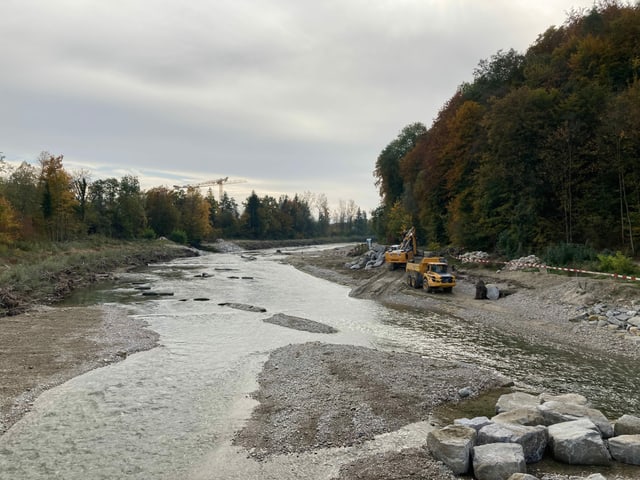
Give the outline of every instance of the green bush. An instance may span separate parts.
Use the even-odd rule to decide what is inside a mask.
[[[143,230],[141,236],[143,239],[152,240],[156,238],[157,237],[156,233],[152,228],[148,227]]]
[[[183,244],[187,244],[188,238],[187,233],[183,230],[175,230],[170,233],[169,238],[172,241],[176,243]]]
[[[630,275],[638,272],[638,268],[634,264],[631,258],[627,257],[618,251],[615,255],[599,254],[597,257],[599,262],[598,266],[598,270],[604,272]]]

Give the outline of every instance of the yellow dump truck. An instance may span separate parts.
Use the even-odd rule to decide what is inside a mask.
[[[456,276],[449,272],[449,266],[445,258],[441,257],[425,257],[419,262],[410,262],[406,263],[407,281],[410,287],[417,288],[423,288],[430,292],[441,289],[445,292],[450,293],[456,284]]]

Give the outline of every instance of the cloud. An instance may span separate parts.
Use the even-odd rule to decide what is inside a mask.
[[[479,60],[513,47],[523,52],[549,25],[562,23],[572,2],[498,0],[487,2],[464,0],[352,0],[315,2],[295,0],[235,1],[119,0],[104,2],[95,0],[8,0],[0,18],[0,103],[5,113],[0,118],[0,150],[13,160],[34,160],[42,149],[65,155],[65,161],[100,166],[101,174],[135,170],[157,181],[165,174],[170,183],[183,171],[185,179],[230,176],[248,179],[244,192],[325,193],[333,203],[350,198],[368,210],[377,206],[377,194],[372,173],[378,153],[408,124],[419,120],[428,125],[462,82],[469,81]],[[592,1],[573,2],[589,7]]]

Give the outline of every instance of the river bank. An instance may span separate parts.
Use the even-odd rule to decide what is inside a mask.
[[[404,271],[389,271],[383,267],[371,269],[350,269],[345,265],[355,260],[350,254],[351,248],[335,248],[319,252],[292,253],[287,256],[285,262],[309,274],[350,287],[352,297],[374,300],[390,306],[440,312],[503,331],[535,344],[586,349],[632,361],[640,360],[640,345],[633,336],[619,329],[601,328],[594,322],[576,320],[586,311],[586,307],[596,303],[623,306],[628,309],[640,310],[640,284],[612,279],[598,279],[586,276],[576,276],[534,271],[496,271],[469,264],[457,266],[457,284],[452,295],[428,294],[422,289],[413,289],[407,285]],[[486,284],[493,284],[508,294],[496,301],[475,299],[475,285],[480,279]]]
[[[21,264],[17,258],[14,265],[4,264],[1,269],[5,280],[0,286],[0,436],[29,411],[35,398],[44,391],[88,371],[123,359],[130,354],[154,347],[157,343],[157,334],[147,329],[144,322],[130,319],[118,308],[96,307],[51,307],[74,290],[100,282],[114,280],[120,272],[154,263],[196,254],[194,250],[168,242],[122,242],[81,250],[68,250],[54,261],[44,252],[41,260],[32,255]],[[41,278],[18,281],[22,274],[11,275],[11,269],[45,277],[46,287],[38,288]]]

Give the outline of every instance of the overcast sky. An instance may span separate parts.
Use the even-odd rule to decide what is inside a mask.
[[[368,212],[380,203],[372,172],[379,152],[408,124],[419,121],[428,126],[461,83],[471,80],[474,67],[498,51],[513,48],[522,53],[551,25],[561,26],[572,8],[592,7],[590,0],[109,0],[0,0],[0,150],[8,161],[36,163],[41,150],[63,156],[66,170],[89,169],[93,179],[137,175],[144,190],[156,186],[201,182],[222,177],[246,182],[226,185],[226,191],[241,204],[254,189],[259,196],[310,192],[326,195],[331,206],[350,199]]]

